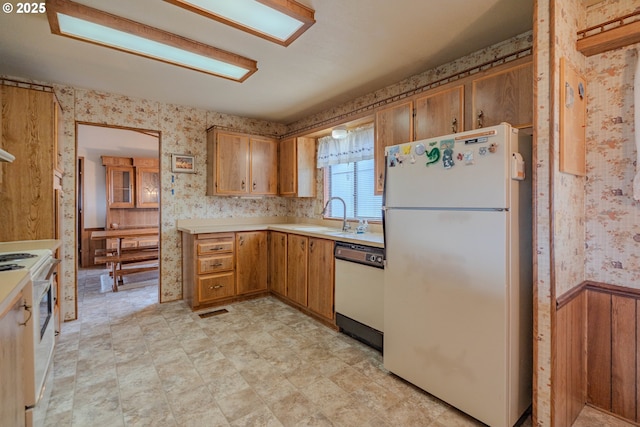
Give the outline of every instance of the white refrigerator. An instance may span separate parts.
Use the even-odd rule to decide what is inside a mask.
[[[531,138],[504,123],[497,126],[387,147],[383,216],[386,254],[384,293],[384,364],[385,368],[475,418],[493,427],[512,427],[531,404],[532,382],[532,280]]]

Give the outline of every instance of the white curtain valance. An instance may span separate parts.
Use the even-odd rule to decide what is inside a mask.
[[[319,139],[319,143],[317,159],[317,167],[320,168],[340,164],[372,159],[374,158],[374,130],[373,125],[348,132],[347,137],[340,139],[335,139],[330,136],[323,137]]]

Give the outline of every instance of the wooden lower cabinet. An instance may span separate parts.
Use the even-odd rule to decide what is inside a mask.
[[[198,301],[202,304],[215,301],[224,298],[235,296],[235,275],[233,271],[211,275],[199,275],[197,280],[198,282]]]
[[[287,263],[287,289],[286,296],[291,300],[303,306],[307,307],[307,285],[308,263],[308,237],[294,234],[288,234]]]
[[[183,233],[183,290],[184,298],[192,309],[197,309],[231,302],[244,297],[267,292],[267,231],[256,231],[254,232],[220,233],[211,233],[192,235]]]
[[[268,264],[267,251],[267,231],[254,231],[252,232],[240,232],[236,233],[236,274],[237,284],[236,291],[239,295],[252,293],[258,291],[263,291],[267,289],[267,268]]]
[[[322,317],[333,320],[334,314],[334,242],[330,240],[315,238],[309,238],[308,275],[308,281],[307,304],[309,309]]]
[[[269,235],[268,262],[269,264],[268,269],[269,273],[268,278],[268,286],[270,291],[282,296],[286,296],[287,282],[287,234],[285,233],[271,231]]]
[[[334,311],[334,242],[331,240],[277,232],[272,232],[270,243],[270,260],[269,276],[270,290],[296,306],[315,316],[333,323],[335,318]]]
[[[236,294],[235,289],[235,275],[234,250],[235,238],[234,233],[211,233],[194,235],[183,233],[182,237],[183,249],[183,296],[192,309],[198,309],[232,297]]]
[[[191,234],[183,233],[183,297],[191,308],[195,310],[261,295],[271,292],[290,304],[319,319],[334,324],[334,241],[325,239],[273,231],[248,231],[250,232]]]
[[[22,347],[23,327],[19,323],[24,321],[22,306],[22,292],[15,298],[13,303],[5,313],[0,313],[0,355],[0,377],[2,381],[2,387],[0,387],[0,418],[2,425],[13,426],[25,426],[25,405],[23,393],[23,366]]]

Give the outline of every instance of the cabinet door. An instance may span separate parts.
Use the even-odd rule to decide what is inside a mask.
[[[18,87],[0,85],[1,99],[2,129],[0,133],[2,148],[15,156],[15,161],[4,165],[2,172],[4,176],[2,190],[0,194],[0,217],[3,225],[0,229],[0,241],[14,241],[48,239],[54,238],[55,229],[54,206],[55,201],[53,181],[54,173],[54,126],[53,93]]]
[[[277,171],[278,151],[278,144],[276,140],[259,138],[252,137],[250,145],[251,153],[251,182],[250,193],[261,195],[277,195],[278,175]]]
[[[236,290],[238,295],[250,293],[267,289],[267,231],[256,231],[254,232],[240,232],[236,233],[236,277],[237,283]]]
[[[136,167],[137,176],[136,185],[136,206],[142,208],[159,208],[159,190],[160,186],[159,173],[158,169]]]
[[[7,313],[0,313],[0,341],[2,345],[2,351],[0,351],[0,378],[2,378],[2,387],[0,387],[0,417],[3,425],[12,426],[25,426],[25,404],[23,396],[23,382],[22,367],[23,363],[22,350],[22,337],[24,326],[18,325],[25,320],[21,306],[22,294],[21,292]],[[32,323],[28,323],[28,327],[32,327]]]
[[[133,167],[121,166],[123,167],[107,167],[107,203],[109,208],[134,208],[133,192],[134,184]]]
[[[279,194],[283,196],[295,196],[297,189],[297,166],[296,155],[297,149],[296,138],[289,138],[284,140],[280,141],[279,150]]]
[[[334,242],[326,239],[309,238],[308,302],[308,308],[314,312],[328,319],[333,320],[334,316]]]
[[[384,186],[384,174],[385,168],[384,151],[385,147],[412,141],[413,131],[413,103],[410,101],[392,107],[377,111],[375,121],[375,175],[376,179],[375,186],[375,194],[381,194]]]
[[[298,137],[300,138],[290,138],[280,142],[279,157],[279,194],[282,196],[305,197],[315,197],[316,191],[316,181],[315,177],[316,169],[316,163],[315,138]]]
[[[215,190],[216,194],[234,195],[248,194],[249,190],[249,137],[244,135],[230,134],[220,132],[216,133],[215,158]]]
[[[416,112],[414,121],[415,133],[415,140],[425,139],[458,132],[464,130],[464,115],[463,111],[464,105],[464,86],[458,86],[453,88],[433,94],[418,98],[415,101]]]
[[[268,253],[269,263],[269,269],[268,282],[270,290],[283,296],[286,296],[287,274],[287,234],[279,232],[270,232],[269,241],[269,249]]]
[[[299,304],[305,306],[307,305],[307,284],[308,262],[308,238],[300,235],[289,234],[287,245],[287,297]]]
[[[532,126],[533,114],[533,71],[532,64],[528,63],[491,74],[474,80],[472,84],[472,103],[473,129],[496,125],[502,122],[506,122],[517,128],[524,128]]]

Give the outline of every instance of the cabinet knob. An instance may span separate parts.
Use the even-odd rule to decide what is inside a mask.
[[[478,114],[477,123],[478,128],[482,128],[483,127],[483,123],[484,115],[483,110],[480,110]]]
[[[254,181],[252,185],[254,191],[256,189],[257,185],[255,181]]]
[[[457,133],[458,131],[458,123],[457,118],[453,118],[452,125],[452,133]]]
[[[244,189],[246,188],[246,184],[244,180],[242,180],[241,185],[241,189],[245,190]]]

